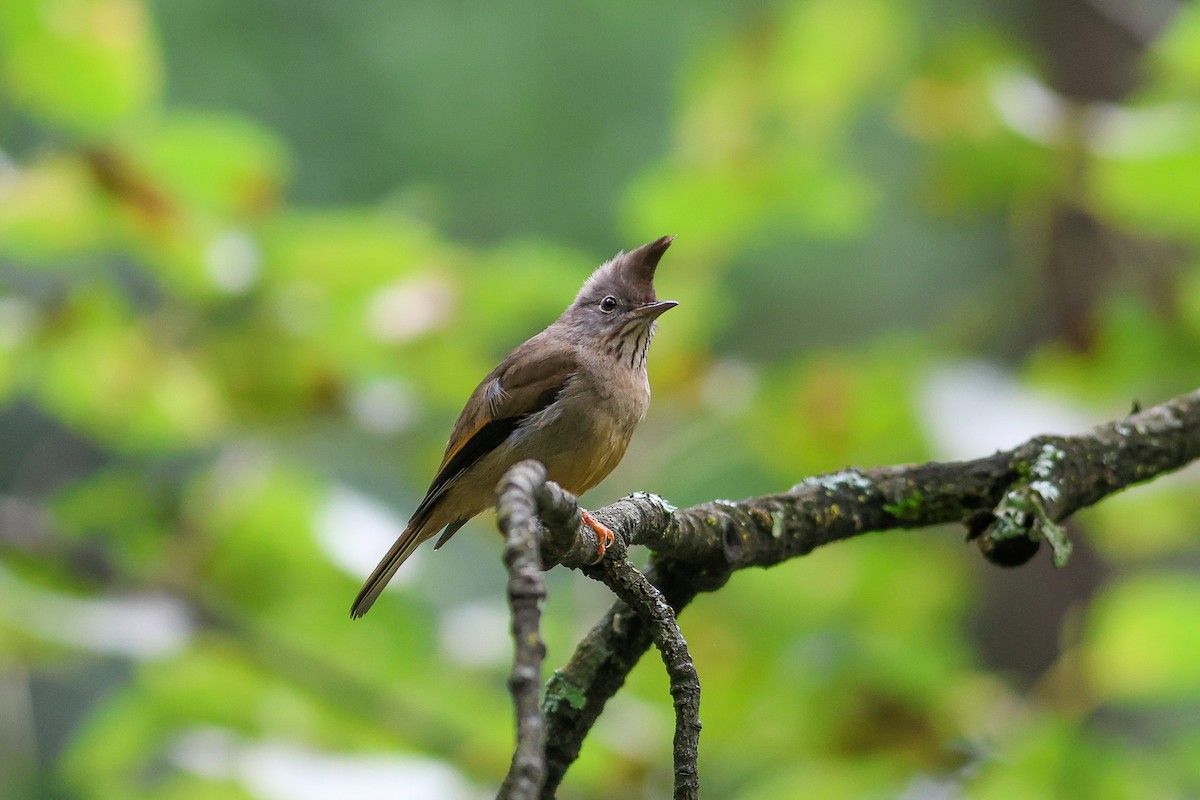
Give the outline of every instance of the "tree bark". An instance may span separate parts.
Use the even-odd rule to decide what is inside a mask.
[[[700,593],[720,588],[735,569],[770,566],[808,553],[819,546],[871,532],[961,522],[989,560],[1008,566],[1024,563],[1047,540],[1059,566],[1069,557],[1070,545],[1059,523],[1075,512],[1125,488],[1180,468],[1200,457],[1200,394],[1199,390],[1075,436],[1039,436],[1012,449],[970,461],[847,469],[807,479],[785,492],[735,501],[714,501],[678,511],[656,495],[637,493],[593,514],[625,543],[645,545],[653,553],[644,577],[676,615]],[[581,642],[569,662],[548,681],[543,706],[546,721],[545,778],[541,797],[553,798],[568,767],[576,759],[585,736],[645,650],[663,634],[649,619],[619,600]],[[574,498],[553,484],[533,486],[543,527],[543,561],[584,568],[598,556],[594,532],[580,521]]]

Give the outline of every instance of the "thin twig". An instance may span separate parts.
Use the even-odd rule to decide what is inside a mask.
[[[674,800],[693,800],[698,797],[699,781],[697,765],[699,737],[701,726],[699,717],[700,685],[697,671],[673,611],[659,590],[626,557],[624,544],[618,536],[602,564],[584,570],[585,574],[602,581],[649,626],[651,636],[660,653],[669,677],[676,717],[676,723],[673,746]]]
[[[616,602],[580,642],[570,660],[562,669],[555,671],[548,682],[544,706],[547,717],[547,777],[541,800],[552,800],[568,768],[578,758],[584,737],[603,711],[607,702],[623,685],[629,673],[653,642],[651,627],[624,602]],[[653,562],[644,574],[647,581],[661,590],[665,601],[677,613],[699,593],[685,568]]]
[[[545,746],[546,730],[539,694],[541,686],[541,664],[545,656],[545,646],[540,633],[540,606],[547,596],[538,540],[539,536],[535,492],[546,480],[546,469],[537,461],[525,461],[508,470],[498,487],[498,524],[505,537],[504,560],[509,572],[508,597],[512,615],[512,632],[514,643],[513,669],[508,683],[516,708],[517,740],[509,772],[497,796],[506,800],[531,800],[539,796],[546,776]]]

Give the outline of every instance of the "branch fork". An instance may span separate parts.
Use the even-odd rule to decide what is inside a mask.
[[[562,680],[558,672],[548,686],[544,706],[539,700],[540,670],[546,648],[540,634],[540,605],[547,599],[543,570],[556,563],[582,569],[584,574],[602,582],[649,627],[669,675],[676,716],[674,749],[676,798],[689,800],[698,796],[699,679],[673,611],[657,587],[627,559],[627,545],[619,533],[603,555],[596,531],[584,523],[575,497],[547,479],[545,466],[533,460],[516,464],[505,474],[498,487],[498,524],[506,539],[504,559],[509,572],[508,595],[513,620],[514,664],[509,683],[517,715],[517,743],[510,769],[497,797],[515,800],[545,796],[547,765],[545,713],[566,705],[579,705],[581,695]],[[557,781],[547,789],[552,797]]]
[[[1058,565],[1064,564],[1071,549],[1061,524],[1073,513],[1123,489],[1174,470],[1200,458],[1200,390],[1077,435],[1037,437],[1010,450],[969,461],[843,470],[806,479],[786,492],[734,501],[714,501],[678,511],[657,496],[639,492],[594,513],[617,537],[603,563],[584,572],[605,581],[620,598],[582,640],[568,663],[551,677],[540,710],[545,727],[527,726],[545,771],[539,793],[500,796],[553,798],[569,766],[578,756],[583,739],[646,649],[657,644],[667,665],[676,702],[676,797],[694,797],[695,777],[681,764],[700,729],[691,698],[700,692],[681,636],[673,618],[700,593],[717,589],[738,569],[770,566],[808,553],[819,546],[876,531],[963,523],[990,561],[1013,565],[1028,561],[1045,538]],[[500,528],[513,540],[511,502],[530,512],[534,555],[540,532],[541,564],[585,567],[598,554],[592,531],[580,523],[574,498],[546,479],[541,465],[528,461],[513,467],[500,485]],[[647,546],[653,553],[644,575],[629,564],[625,550],[631,543]],[[517,661],[525,644],[540,664],[540,651],[519,637]],[[536,693],[536,683],[521,678],[522,691]],[[518,699],[518,729],[523,712],[531,703]],[[510,567],[510,588],[524,574]]]

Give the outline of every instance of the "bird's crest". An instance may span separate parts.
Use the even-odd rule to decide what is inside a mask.
[[[657,265],[675,237],[668,234],[628,252],[623,251],[596,269],[584,284],[575,300],[575,304],[588,304],[596,302],[604,296],[610,294],[640,304],[654,302],[656,298],[653,281]]]

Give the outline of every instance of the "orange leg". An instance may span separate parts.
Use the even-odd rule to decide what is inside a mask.
[[[606,549],[613,543],[615,537],[611,530],[610,530],[598,521],[585,509],[580,509],[583,523],[595,531],[599,539],[599,545],[598,547],[599,555],[594,563],[598,564],[603,560]]]

